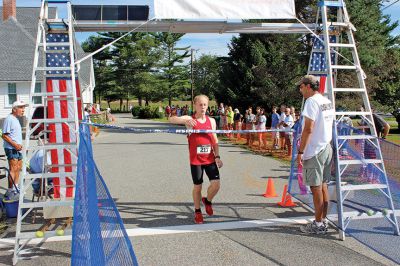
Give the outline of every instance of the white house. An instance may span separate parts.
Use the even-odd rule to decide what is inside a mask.
[[[11,111],[11,106],[14,101],[18,100],[29,101],[29,96],[31,83],[34,53],[35,48],[38,20],[40,8],[30,7],[15,7],[15,0],[3,0],[3,7],[0,7],[0,14],[2,14],[2,19],[0,22],[0,121],[4,119]],[[89,104],[93,103],[93,91],[95,86],[94,77],[94,72],[92,60],[86,60],[80,65],[79,77],[82,94],[82,103]],[[39,76],[35,88],[36,92],[45,91],[45,84],[42,76]],[[49,8],[49,18],[55,18],[57,14],[57,8]],[[36,97],[31,104],[36,105],[40,105],[44,103],[42,97]],[[78,58],[84,57],[85,53],[79,45],[76,49]]]

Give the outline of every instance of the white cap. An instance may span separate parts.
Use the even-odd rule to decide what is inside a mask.
[[[28,104],[23,101],[15,101],[12,106],[12,108],[19,107],[25,107],[30,105]]]

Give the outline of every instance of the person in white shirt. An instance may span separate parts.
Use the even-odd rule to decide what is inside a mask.
[[[293,137],[293,133],[291,132],[290,131],[294,124],[294,120],[292,115],[290,113],[291,109],[290,108],[286,108],[285,111],[285,117],[283,121],[281,123],[282,128],[286,131],[285,134],[285,144],[287,147],[287,156],[291,156],[292,154]]]
[[[331,176],[332,152],[331,142],[332,138],[332,127],[335,114],[334,107],[331,101],[318,92],[319,86],[319,81],[315,76],[307,75],[302,78],[297,84],[301,93],[306,100],[302,114],[303,118],[303,129],[297,159],[298,163],[303,166],[303,175],[306,185],[310,186],[313,197],[313,202],[315,210],[315,220],[311,223],[301,226],[300,229],[303,233],[316,234],[326,234],[328,226],[326,218],[329,200],[327,184]]]

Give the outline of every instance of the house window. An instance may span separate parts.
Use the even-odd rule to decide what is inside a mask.
[[[16,83],[8,83],[8,105],[11,106],[16,100],[17,102],[17,94],[16,87]]]
[[[40,96],[33,96],[33,104],[42,104],[42,97]],[[36,83],[34,91],[36,93],[41,93],[41,83]]]

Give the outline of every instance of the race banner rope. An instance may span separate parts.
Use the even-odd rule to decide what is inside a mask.
[[[102,124],[87,122],[81,122],[82,124],[86,124],[90,126],[109,129],[128,131],[135,133],[159,133],[182,134],[195,134],[204,133],[208,134],[212,133],[219,134],[237,134],[254,133],[277,132],[288,132],[286,133],[294,132],[294,130],[269,129],[261,130],[204,130],[182,129],[173,128],[163,129],[148,129],[129,127],[110,125]]]

